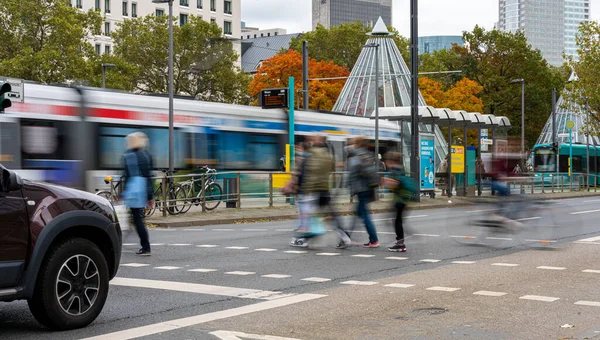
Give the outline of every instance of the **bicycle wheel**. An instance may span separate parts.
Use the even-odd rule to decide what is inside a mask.
[[[222,199],[222,190],[221,186],[217,183],[212,182],[214,183],[209,184],[206,190],[206,195],[205,208],[208,210],[212,210],[218,207]]]
[[[109,202],[114,203],[116,200],[115,196],[109,191],[105,190],[101,190],[101,191],[96,192],[96,196],[97,195],[104,198],[108,200]]]
[[[176,196],[179,200],[180,196],[182,196],[183,201],[178,201],[179,204],[182,204],[181,208],[179,213],[182,214],[187,213],[190,209],[192,205],[191,194],[192,196],[191,189],[192,189],[191,185],[180,185],[176,190]]]

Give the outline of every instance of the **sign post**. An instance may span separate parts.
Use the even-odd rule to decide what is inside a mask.
[[[289,77],[289,93],[287,105],[289,110],[289,157],[289,169],[290,173],[294,168],[295,148],[295,133],[294,110],[294,96],[295,92],[294,83],[294,77]],[[290,204],[294,205],[295,203],[293,195],[290,198]]]
[[[573,121],[569,120],[566,125],[566,126],[569,131],[569,141],[570,145],[569,156],[569,160],[568,164],[569,168],[568,172],[568,176],[571,177],[572,173],[572,129],[573,129],[575,125]]]
[[[11,91],[6,93],[6,97],[12,101],[13,102],[24,102],[24,83],[23,79],[9,78],[5,78],[4,77],[3,82],[11,85]]]

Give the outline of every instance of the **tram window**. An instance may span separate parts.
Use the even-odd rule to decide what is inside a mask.
[[[555,161],[556,157],[552,150],[543,149],[535,150],[534,159],[534,171],[539,172],[546,172],[550,171],[551,172],[555,171],[556,166]]]
[[[221,132],[219,136],[218,150],[216,155],[221,168],[232,169],[259,169],[264,170],[277,169],[280,156],[280,151],[276,136],[256,135],[227,132]]]
[[[21,123],[21,146],[23,159],[67,159],[65,147],[66,135],[67,128],[64,122],[34,121],[29,121],[23,120]]]

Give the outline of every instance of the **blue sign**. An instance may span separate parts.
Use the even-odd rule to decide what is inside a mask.
[[[421,173],[420,176],[421,181],[420,186],[421,190],[435,190],[435,163],[435,157],[434,138],[433,136],[423,135],[420,142],[420,169]]]

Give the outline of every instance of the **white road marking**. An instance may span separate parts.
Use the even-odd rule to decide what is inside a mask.
[[[413,236],[417,236],[430,237],[438,237],[441,235],[429,234],[413,234]]]
[[[215,269],[190,269],[192,270],[188,270],[188,272],[199,272],[203,273],[214,272],[218,271]]]
[[[593,237],[577,240],[577,242],[595,242],[600,241],[600,236],[595,236],[597,237]]]
[[[516,267],[520,265],[519,264],[507,263],[494,263],[491,265],[496,266],[512,267]]]
[[[127,340],[162,333],[170,332],[179,329],[205,323],[247,314],[286,306],[325,297],[327,295],[311,294],[301,294],[273,300],[231,309],[172,320],[130,329],[106,334],[95,337],[84,339],[85,340]]]
[[[294,229],[275,229],[275,231],[287,232],[288,231],[294,231]]]
[[[450,263],[455,264],[474,264],[477,262],[475,261],[453,261]]]
[[[377,255],[361,254],[354,254],[356,255],[351,255],[352,257],[367,258],[371,258],[376,256]]]
[[[269,300],[290,296],[290,294],[284,294],[280,292],[241,288],[221,286],[182,282],[139,279],[116,277],[110,283],[111,285],[132,287],[184,292],[202,294],[223,296],[254,299]]]
[[[515,221],[527,221],[541,219],[541,217],[528,217],[530,218],[524,218],[518,219]]]
[[[426,290],[437,291],[450,292],[454,292],[460,290],[460,288],[445,287],[435,286],[434,287],[426,288]]]
[[[340,253],[318,253],[315,255],[320,256],[337,256],[342,254]]]
[[[578,305],[582,305],[587,306],[600,307],[600,302],[590,301],[578,301],[573,304]]]
[[[175,244],[168,244],[168,246],[190,246],[193,244],[183,243],[179,243]]]
[[[239,246],[229,246],[231,247],[226,247],[226,249],[240,250],[249,249],[249,247]]]
[[[596,245],[600,245],[600,242],[587,242],[575,241],[572,243],[581,244]]]
[[[137,244],[135,243],[124,243],[121,245],[126,246],[134,246]]]
[[[586,269],[587,270],[583,270],[582,272],[587,273],[591,273],[600,274],[600,270]]]
[[[214,248],[219,247],[218,245],[204,244],[202,245],[198,245],[195,247],[204,248]]]
[[[503,292],[485,291],[478,291],[473,293],[475,295],[489,296],[494,297],[498,297],[503,296],[508,294]]]
[[[164,243],[152,243],[149,245],[154,246],[163,246],[166,244]]]
[[[406,218],[420,218],[429,217],[429,215],[416,215],[412,216],[406,216]]]
[[[544,296],[530,295],[527,295],[519,297],[519,299],[528,300],[540,301],[545,302],[553,302],[559,300],[560,298]]]
[[[314,277],[311,277],[307,278],[301,279],[302,281],[317,282],[321,283],[322,282],[327,282],[332,280],[327,278]]]
[[[436,263],[441,262],[441,260],[433,259],[422,259],[424,260],[420,260],[420,262],[431,263]]]
[[[388,221],[394,220],[394,218],[384,218],[382,219],[373,219],[372,222],[375,222]]]
[[[414,284],[409,284],[393,283],[394,284],[390,284],[384,285],[385,287],[398,288],[409,288],[415,286]]]
[[[154,229],[157,231],[168,232],[172,232],[176,231],[176,229],[166,228],[162,228],[158,229]]]
[[[583,203],[593,203],[600,202],[600,200],[586,200],[588,201],[583,201]]]
[[[205,231],[205,229],[184,229],[184,231]]]
[[[292,275],[278,274],[270,274],[266,275],[262,275],[262,277],[267,278],[281,279],[286,278],[290,278],[291,276]]]
[[[582,214],[595,213],[600,212],[600,209],[598,209],[596,210],[582,211],[570,213],[572,215],[578,215]]]
[[[473,213],[490,212],[498,210],[496,209],[486,209],[482,210],[475,210],[467,211],[467,213]]]
[[[255,249],[255,251],[268,252],[272,252],[277,251],[277,249],[269,248],[257,248],[259,249]]]
[[[539,266],[535,268],[538,268],[536,269],[553,270],[566,270],[566,268],[564,267],[560,267],[544,266]]]
[[[119,266],[132,267],[143,267],[150,266],[150,264],[134,263],[125,263],[127,264],[122,264]]]
[[[224,274],[231,275],[235,275],[244,276],[257,274],[255,272],[237,271],[233,271],[231,272],[227,272]]]
[[[392,260],[406,260],[409,258],[405,257],[385,257],[385,259]]]
[[[547,243],[555,243],[558,241],[552,240],[540,240],[530,239],[526,239],[525,242],[534,242],[546,244]]]
[[[218,339],[225,340],[241,340],[245,339],[258,340],[301,340],[299,339],[267,335],[249,334],[241,332],[225,331],[221,330],[219,331],[215,331],[208,334],[215,335]]]
[[[290,250],[288,251],[284,251],[284,253],[293,254],[305,254],[308,252],[306,251],[300,251],[294,250]]]
[[[377,231],[377,234],[394,235],[395,235],[395,232],[383,232]],[[359,230],[353,230],[355,231],[351,231],[351,233],[367,233],[367,231],[361,230],[363,231]]]
[[[243,229],[243,231],[249,232],[253,232],[268,231],[268,229]]]
[[[486,239],[491,240],[505,240],[509,241],[513,240],[512,238],[508,238],[496,237],[486,237]]]
[[[465,236],[457,235],[451,235],[448,237],[453,238],[466,238],[469,236],[463,235]]]
[[[183,267],[169,266],[160,266],[158,267],[154,267],[154,269],[169,270],[181,269]]]
[[[235,230],[233,229],[212,229],[212,231],[218,231],[231,232]]]
[[[356,285],[367,286],[374,285],[378,284],[378,282],[368,281],[361,281],[351,280],[349,281],[341,282],[341,284],[348,285]]]

